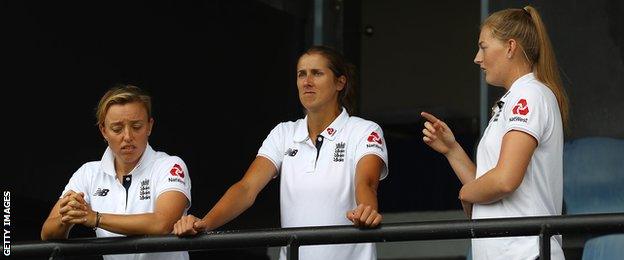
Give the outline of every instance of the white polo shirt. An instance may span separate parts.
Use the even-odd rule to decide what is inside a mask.
[[[148,144],[141,158],[135,167],[124,179],[123,184],[116,179],[116,173],[114,163],[114,157],[110,147],[106,149],[101,161],[95,161],[86,163],[74,173],[62,194],[70,190],[84,193],[86,202],[91,206],[93,210],[101,213],[120,214],[138,214],[154,212],[156,201],[159,195],[167,191],[177,191],[183,193],[189,202],[185,211],[190,207],[191,195],[191,180],[186,166],[182,159],[176,156],[170,156],[163,152],[156,152]],[[189,259],[187,251],[179,251],[177,252],[147,253],[119,255],[105,255],[103,259],[128,260],[154,260],[177,259]],[[96,231],[97,237],[105,237],[124,236],[99,228]],[[124,185],[129,186],[127,190]]]
[[[342,112],[320,135],[322,144],[319,151],[309,137],[307,122],[307,117],[293,122],[280,123],[270,133],[257,154],[271,160],[281,173],[280,200],[281,222],[282,227],[298,227],[344,225],[352,224],[346,217],[346,211],[356,208],[355,191],[355,176],[357,163],[364,155],[373,154],[382,159],[385,164],[380,179],[386,178],[388,171],[387,150],[382,130],[376,123],[356,117],[349,116],[344,107]],[[375,246],[371,243],[326,245],[314,246],[301,246],[299,253],[300,259],[305,260],[317,259],[321,260],[338,259],[360,260],[367,259],[376,259]],[[286,259],[286,248],[282,248],[279,259]]]
[[[477,152],[476,177],[480,177],[496,166],[499,158],[503,137],[507,132],[515,130],[524,132],[534,137],[538,144],[531,158],[521,185],[510,195],[500,200],[490,204],[473,204],[473,219],[517,217],[560,215],[562,211],[563,139],[562,121],[556,97],[549,88],[535,78],[532,72],[516,80],[494,109],[492,117],[479,143]],[[475,260],[488,259],[502,259],[506,260],[523,259],[535,259],[539,254],[538,236],[533,236],[521,237],[472,239],[473,256]],[[551,259],[564,259],[561,247],[561,236],[552,236],[551,241]]]

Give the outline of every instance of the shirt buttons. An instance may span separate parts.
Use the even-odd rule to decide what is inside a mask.
[[[130,181],[130,178],[128,177],[127,176],[125,180],[127,181]]]
[[[317,140],[320,141],[324,140],[323,139],[320,135]]]

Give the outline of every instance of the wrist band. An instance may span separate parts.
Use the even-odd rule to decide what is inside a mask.
[[[93,228],[93,230],[97,230],[97,229],[99,226],[99,224],[101,216],[99,212],[97,210],[96,212],[96,220],[95,224]]]

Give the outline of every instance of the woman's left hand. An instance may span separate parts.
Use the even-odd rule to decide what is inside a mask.
[[[383,218],[381,214],[370,205],[359,204],[355,209],[347,211],[346,216],[350,221],[354,223],[354,226],[358,227],[367,228],[373,228],[379,225]]]

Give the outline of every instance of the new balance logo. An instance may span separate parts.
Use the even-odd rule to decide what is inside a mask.
[[[299,149],[296,149],[288,148],[286,152],[285,151],[285,155],[287,155],[293,157],[297,154],[298,150]]]
[[[98,188],[94,194],[92,195],[95,196],[106,196],[108,194],[109,190],[110,189],[106,189]]]

